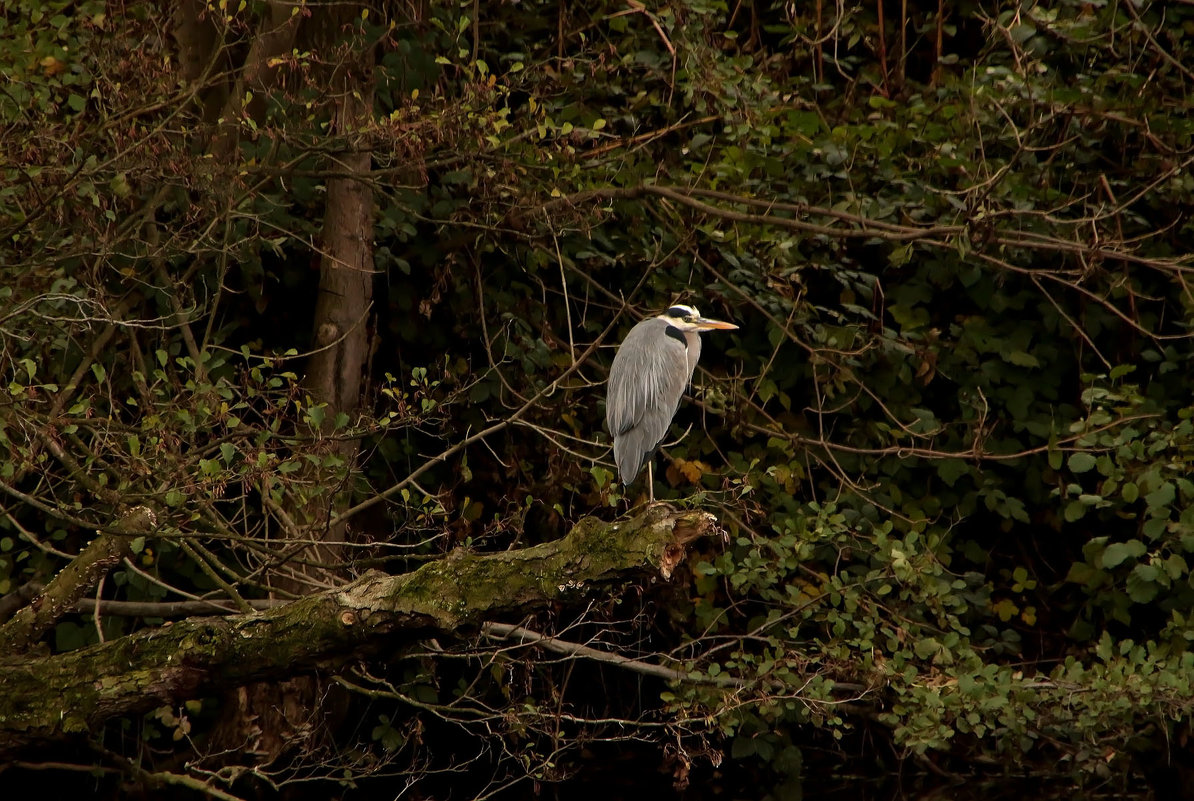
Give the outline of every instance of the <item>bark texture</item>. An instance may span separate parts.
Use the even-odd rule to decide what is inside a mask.
[[[224,617],[195,618],[57,656],[0,661],[0,755],[98,729],[109,718],[145,713],[159,706],[263,681],[281,681],[320,671],[333,671],[366,654],[399,646],[402,641],[435,634],[466,633],[491,617],[524,612],[549,602],[578,603],[592,590],[637,577],[670,577],[690,541],[716,531],[715,518],[703,512],[676,513],[655,506],[632,520],[611,524],[589,518],[581,521],[564,539],[529,548],[484,556],[455,553],[404,576],[368,575],[339,589],[321,593],[263,613]]]
[[[131,553],[133,537],[150,532],[156,525],[156,516],[148,507],[138,506],[126,513],[116,527],[125,534],[101,533],[36,596],[0,628],[0,652],[8,654],[25,651],[40,640],[63,615],[73,611],[77,601],[117,564]]]
[[[374,203],[370,185],[371,151],[363,147],[338,154],[333,168],[344,175],[328,179],[320,269],[320,284],[314,319],[316,351],[309,360],[305,385],[317,399],[328,405],[327,426],[338,413],[352,414],[357,410],[361,397],[364,366],[368,355],[367,318],[372,300]],[[342,134],[349,135],[368,124],[372,107],[372,93],[357,96],[346,86],[337,110],[337,126]],[[355,453],[355,443],[348,443],[351,450]]]

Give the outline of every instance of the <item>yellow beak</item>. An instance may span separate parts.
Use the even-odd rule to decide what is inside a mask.
[[[740,327],[732,323],[705,318],[701,317],[694,321],[700,330],[736,330]]]

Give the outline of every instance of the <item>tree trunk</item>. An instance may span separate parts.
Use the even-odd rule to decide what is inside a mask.
[[[372,304],[373,260],[373,222],[374,202],[370,184],[371,152],[364,141],[366,134],[356,134],[370,122],[372,110],[372,87],[366,79],[355,91],[345,81],[337,115],[337,129],[354,144],[339,156],[332,168],[345,174],[328,180],[318,294],[313,324],[315,350],[308,364],[305,385],[315,403],[325,403],[323,428],[330,433],[338,416],[355,417],[363,391],[363,376],[369,348],[367,318]],[[359,442],[346,439],[332,445],[347,466],[354,465]],[[343,539],[343,525],[317,532],[315,536],[332,543]],[[325,555],[335,557],[336,548],[328,547]],[[330,509],[315,510],[326,518]],[[347,493],[341,493],[338,503],[348,499]]]
[[[208,152],[222,164],[235,156],[243,118],[250,118],[259,124],[264,122],[267,93],[276,86],[280,66],[292,52],[304,14],[296,13],[295,4],[273,1],[266,3],[250,48],[236,71],[235,82],[221,77],[232,68],[229,43],[225,39],[225,32],[214,22],[215,12],[201,0],[179,0],[174,12],[172,32],[178,48],[179,72],[182,80],[196,83],[204,121],[214,126]]]
[[[367,319],[372,302],[373,260],[373,198],[369,180],[372,156],[366,140],[372,117],[372,72],[366,68],[357,73],[349,62],[338,66],[331,80],[337,92],[332,133],[348,144],[328,167],[341,175],[328,180],[327,187],[318,294],[313,323],[314,347],[304,383],[314,403],[324,404],[324,430],[330,432],[340,415],[352,420],[359,407],[368,352]],[[326,702],[326,691],[315,676],[299,676],[280,684],[249,684],[225,698],[224,716],[214,739],[228,750],[251,753],[267,764],[289,750],[304,748],[319,739],[334,722],[336,708]],[[287,531],[288,536],[316,541],[301,552],[304,561],[323,566],[306,568],[310,572],[341,579],[342,549],[336,545],[344,540],[345,525],[328,525],[332,511],[347,504],[351,482],[343,480],[333,499],[318,495],[303,511],[303,529]],[[346,439],[327,445],[339,456],[349,477],[357,457],[358,442]],[[300,580],[281,579],[272,585],[292,596],[305,594],[311,588]],[[325,469],[319,478],[328,479]]]

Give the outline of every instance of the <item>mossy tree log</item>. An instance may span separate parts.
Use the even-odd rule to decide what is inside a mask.
[[[27,605],[17,611],[0,629],[0,651],[10,654],[28,649],[64,615],[72,609],[77,601],[117,564],[132,552],[132,541],[135,536],[149,533],[157,524],[153,511],[142,505],[127,512],[117,524],[118,533],[97,532],[98,536]]]
[[[639,576],[669,578],[684,556],[686,544],[716,530],[715,518],[703,512],[676,513],[657,506],[628,521],[612,524],[587,517],[563,539],[529,548],[488,555],[453,553],[410,574],[395,576],[371,573],[347,585],[258,614],[194,618],[65,654],[0,661],[0,755],[91,731],[112,717],[130,715],[256,681],[279,680],[316,671],[333,671],[362,656],[396,648],[402,641],[439,633],[466,632],[491,618],[532,609],[550,602],[576,602],[593,592]]]

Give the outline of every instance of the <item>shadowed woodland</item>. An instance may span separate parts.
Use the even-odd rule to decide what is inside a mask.
[[[894,797],[967,783],[979,797],[1193,797],[1194,407],[1190,401],[1194,264],[1194,4],[1131,2],[510,2],[122,2],[33,0],[0,12],[0,368],[0,786],[113,798],[692,798]],[[713,335],[654,467],[657,506],[617,480],[604,419],[605,380],[617,345],[636,322],[680,301],[741,328]]]

